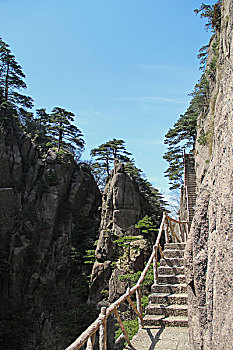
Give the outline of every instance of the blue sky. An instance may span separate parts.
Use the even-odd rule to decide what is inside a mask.
[[[27,76],[28,92],[34,99],[36,108],[45,107],[49,111],[57,105],[75,113],[77,126],[82,130],[86,143],[86,150],[83,157],[88,160],[91,149],[113,138],[125,139],[128,151],[132,152],[137,166],[143,170],[150,181],[163,193],[168,193],[168,182],[163,173],[167,166],[162,157],[166,149],[163,143],[164,135],[188,106],[189,94],[200,76],[198,65],[197,54],[200,47],[207,44],[211,34],[204,31],[204,21],[194,14],[193,10],[201,5],[202,1],[192,0],[168,0],[163,2],[156,0],[42,0],[38,1],[26,0],[0,0],[0,36],[8,43]],[[216,1],[207,1],[210,5]]]

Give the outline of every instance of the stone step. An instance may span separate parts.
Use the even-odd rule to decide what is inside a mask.
[[[187,304],[187,293],[172,294],[168,293],[152,293],[149,297],[149,303],[154,304],[161,304],[166,305],[179,304],[179,305],[183,304]]]
[[[164,284],[174,284],[185,283],[186,281],[185,275],[181,274],[183,275],[175,275],[177,276],[171,275],[160,275],[159,278],[159,283]]]
[[[187,285],[185,284],[172,284],[174,285],[168,284],[153,284],[151,288],[152,293],[165,293],[170,294],[187,293]]]
[[[185,249],[185,245],[187,244],[184,243],[167,243],[164,245],[164,249],[167,250],[183,250]]]
[[[160,266],[158,269],[158,274],[161,275],[184,275],[184,268],[183,266],[179,267],[172,267],[164,266]]]
[[[144,319],[144,325],[147,326],[159,326],[161,325],[175,327],[188,327],[188,317],[184,316],[170,316],[166,317],[161,315],[146,315]]]
[[[173,267],[178,266],[176,267],[180,266],[178,267],[184,266],[184,258],[167,258],[165,259],[160,259],[160,266],[164,266]]]
[[[187,305],[178,305],[180,304],[172,305],[153,304],[149,304],[149,305],[146,309],[146,314],[151,315],[157,315],[172,316],[170,315],[179,316],[188,316],[188,310]]]
[[[191,197],[196,197],[196,193],[194,191],[190,191],[188,195],[189,200]]]
[[[184,250],[164,250],[163,252],[164,258],[183,258],[184,256]]]

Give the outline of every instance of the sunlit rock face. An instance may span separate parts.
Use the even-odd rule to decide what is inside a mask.
[[[111,264],[119,258],[117,255],[117,244],[114,242],[121,237],[129,235],[138,235],[135,231],[135,225],[142,217],[144,213],[144,206],[145,200],[141,195],[137,184],[133,178],[125,172],[123,164],[116,162],[113,170],[103,192],[100,233],[96,251],[96,260],[92,272],[90,298],[90,302],[97,303],[104,297],[100,295],[105,288],[109,291],[108,300],[111,301],[115,300],[125,291],[127,284],[118,281],[118,276],[123,274],[124,269],[123,265],[128,263],[127,259],[116,266]],[[132,261],[132,265],[136,271],[144,267],[144,262],[148,256],[148,243],[141,237],[135,244],[140,245],[134,256],[130,256],[130,260]]]
[[[196,144],[196,169],[198,192],[195,214],[186,249],[186,274],[188,283],[189,303],[190,349],[225,349],[229,350],[233,348],[233,248],[233,112],[233,4],[232,0],[224,0],[222,6],[222,19],[221,30],[219,34],[219,57],[216,80],[213,84],[208,115],[203,119],[201,115],[197,124],[204,127],[205,133],[209,130],[209,137],[206,145]],[[210,56],[212,51],[213,40],[210,46]]]

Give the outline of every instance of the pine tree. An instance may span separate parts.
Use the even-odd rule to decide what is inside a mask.
[[[27,129],[31,136],[37,143],[38,144],[44,148],[46,148],[46,144],[50,142],[48,132],[49,123],[50,117],[45,108],[41,108],[36,110],[36,115],[34,119],[30,121],[29,125],[26,125]]]
[[[0,93],[1,103],[5,102],[10,103],[14,106],[20,114],[23,114],[27,108],[32,108],[33,104],[32,98],[24,95],[18,92],[21,89],[25,89],[27,86],[25,82],[24,83],[25,75],[22,70],[22,68],[17,62],[14,55],[11,52],[8,44],[6,44],[0,37]]]
[[[164,143],[168,145],[168,149],[163,158],[169,163],[169,167],[165,172],[165,176],[169,178],[170,182],[170,190],[175,189],[180,187],[182,183],[183,167],[183,150],[186,149],[193,151],[194,150],[197,132],[196,133],[197,122],[197,118],[199,114],[203,112],[208,108],[209,100],[209,84],[206,77],[204,73],[195,86],[194,91],[191,93],[192,99],[186,112],[182,115],[179,118],[172,128],[166,133]]]
[[[58,151],[62,149],[71,153],[74,154],[83,150],[85,143],[83,139],[83,135],[79,129],[73,124],[75,115],[71,112],[65,110],[65,109],[58,107],[54,107],[51,114],[47,114],[44,110],[40,110],[42,122],[45,122],[45,126],[52,143],[53,143],[58,147]]]
[[[151,239],[151,240],[154,245],[155,241],[155,238],[158,232],[158,225],[155,225],[153,218],[147,215],[145,215],[141,220],[140,219],[136,225],[135,223],[135,228],[140,229],[142,234],[147,238]]]
[[[79,129],[74,125],[72,124],[75,115],[71,112],[69,112],[64,109],[59,107],[55,107],[51,113],[47,113],[45,108],[37,109],[35,119],[34,119],[30,128],[31,134],[36,140],[40,145],[47,148],[53,146],[57,147],[58,151],[62,150],[77,156],[79,156],[84,147],[85,143],[83,139],[83,135]]]
[[[196,138],[197,119],[199,115],[207,113],[209,105],[210,94],[209,87],[209,80],[214,81],[216,76],[216,70],[218,58],[218,47],[219,43],[217,39],[212,46],[214,56],[207,66],[208,49],[209,45],[203,46],[199,51],[198,57],[200,60],[200,69],[205,71],[198,82],[195,86],[194,90],[190,95],[192,99],[188,108],[184,115],[181,115],[174,125],[174,127],[169,130],[165,136],[165,142],[168,146],[168,149],[163,158],[170,164],[165,172],[165,176],[169,178],[170,188],[172,190],[180,187],[182,183],[183,167],[183,150],[186,149],[193,151],[194,149]],[[203,2],[199,9],[194,10],[195,14],[200,14],[200,17],[207,19],[207,23],[205,25],[206,29],[213,28],[211,29],[215,32],[220,29],[221,21],[221,9],[222,1],[218,0],[214,5],[206,5]]]
[[[221,8],[222,2],[223,1],[219,0],[213,5],[209,5],[202,3],[202,6],[201,4],[200,8],[194,10],[194,11],[196,14],[200,14],[200,17],[203,18],[207,19],[207,23],[205,25],[206,30],[210,29],[211,27],[214,32],[220,29],[221,23]]]
[[[127,151],[125,145],[125,141],[116,139],[114,137],[114,139],[102,144],[97,148],[92,149],[91,152],[91,156],[95,158],[96,162],[93,164],[95,164],[94,173],[98,171],[98,175],[102,173],[104,180],[109,175],[115,159],[119,159],[122,162],[126,162],[130,160],[129,155],[130,157],[131,153]]]
[[[155,188],[152,185],[147,179],[145,175],[142,170],[136,167],[133,159],[124,164],[125,170],[128,174],[132,176],[138,185],[140,193],[145,199],[144,204],[144,209],[146,214],[150,216],[155,226],[159,226],[162,218],[163,212],[167,206],[167,202],[164,199],[161,193]]]

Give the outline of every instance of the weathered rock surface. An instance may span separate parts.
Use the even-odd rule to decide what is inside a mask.
[[[142,218],[144,211],[143,207],[145,200],[141,195],[136,181],[124,171],[124,164],[116,162],[110,178],[106,186],[103,194],[100,233],[96,251],[96,262],[93,266],[91,284],[90,301],[97,303],[101,298],[101,292],[106,289],[109,290],[109,301],[115,300],[125,291],[127,284],[124,282],[119,282],[117,277],[121,274],[120,269],[125,273],[129,266],[129,259],[133,270],[137,271],[143,268],[149,253],[148,244],[141,236],[138,241],[132,243],[132,245],[138,245],[138,250],[131,249],[130,257],[123,257],[119,267],[114,271],[115,267],[111,265],[112,261],[115,264],[119,257],[118,245],[114,242],[121,237],[129,235],[137,235],[134,225]],[[127,266],[125,270],[124,266],[124,262]],[[132,255],[133,250],[135,253]]]
[[[206,145],[196,144],[196,165],[198,184],[198,195],[195,214],[186,250],[186,275],[188,284],[189,305],[190,349],[208,349],[229,350],[233,348],[233,233],[233,119],[233,96],[232,91],[233,79],[233,0],[223,0],[222,11],[222,23],[220,35],[219,58],[216,81],[212,91],[209,112],[205,120],[198,121],[205,127],[205,132],[209,131]]]
[[[55,152],[50,151],[46,158],[42,158],[37,148],[23,132],[9,127],[0,132],[0,279],[0,312],[1,318],[0,331],[1,335],[0,348],[5,350],[9,348],[22,349],[64,349],[76,336],[77,327],[74,323],[75,319],[75,310],[87,300],[88,286],[83,276],[82,257],[85,241],[89,250],[95,239],[99,224],[98,213],[98,208],[101,202],[101,197],[93,177],[85,165],[78,165],[71,159],[58,159]],[[81,330],[85,322],[78,320],[82,325],[79,330]]]

